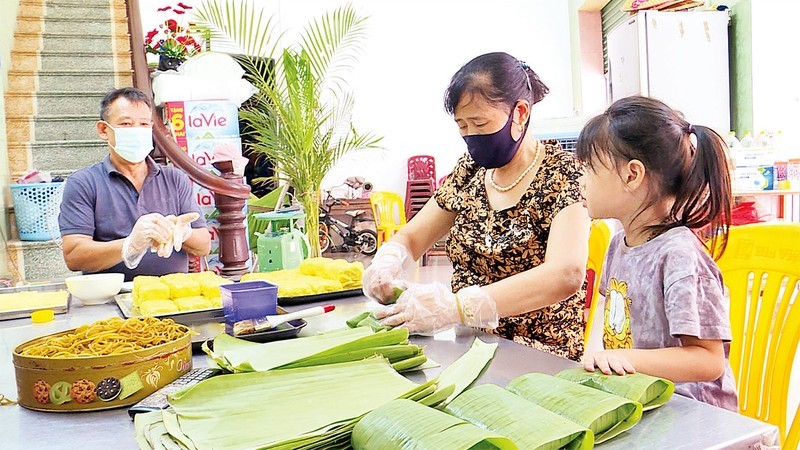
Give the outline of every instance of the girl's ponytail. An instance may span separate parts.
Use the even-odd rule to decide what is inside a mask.
[[[726,248],[728,231],[731,221],[731,206],[732,200],[731,183],[725,142],[720,135],[708,127],[687,125],[685,139],[688,141],[684,147],[691,153],[686,160],[687,166],[683,172],[685,175],[675,196],[675,202],[671,211],[671,216],[678,224],[694,229],[708,225],[710,241],[707,246],[713,259],[718,259]],[[691,134],[696,136],[696,146],[691,143]]]

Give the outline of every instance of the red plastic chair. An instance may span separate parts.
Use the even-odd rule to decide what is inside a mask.
[[[411,181],[432,179],[430,180],[436,180],[435,160],[433,156],[427,155],[417,155],[409,158],[407,162],[408,174],[408,180]]]

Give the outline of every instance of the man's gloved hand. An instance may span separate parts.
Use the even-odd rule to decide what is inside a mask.
[[[406,281],[414,270],[415,262],[406,247],[399,243],[390,241],[383,244],[378,250],[372,260],[369,267],[365,270],[362,278],[363,290],[366,296],[382,304],[391,304],[397,299],[395,288],[402,289],[407,285]]]
[[[197,213],[187,213],[178,216],[174,219],[175,225],[173,237],[173,245],[175,252],[180,251],[184,242],[192,235],[192,229],[191,224],[201,216]]]
[[[473,327],[496,328],[499,320],[495,301],[480,286],[470,286],[461,290],[457,294],[453,294],[447,285],[436,283],[411,285],[399,298],[396,304],[384,307],[375,312],[376,318],[381,319],[380,324],[387,326],[398,326],[409,329],[412,334],[432,335],[446,330],[459,323]]]
[[[158,213],[151,213],[140,217],[137,220],[131,232],[123,243],[122,254],[122,259],[126,266],[130,269],[136,268],[147,251],[155,243],[172,242],[174,223],[170,220]]]
[[[156,251],[159,257],[165,258],[169,258],[173,251],[180,251],[183,243],[191,236],[192,232],[191,223],[199,218],[199,213],[188,213],[178,216],[170,215],[165,218],[171,222],[172,230],[172,234],[169,240],[164,242],[152,242],[152,249]]]

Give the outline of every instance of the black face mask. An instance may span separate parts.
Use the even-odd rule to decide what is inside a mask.
[[[489,169],[502,167],[509,163],[513,158],[518,150],[527,131],[529,120],[526,124],[520,137],[516,142],[510,134],[513,115],[513,108],[507,122],[501,129],[494,133],[478,135],[471,135],[463,137],[468,146],[468,150],[472,158],[479,166]]]

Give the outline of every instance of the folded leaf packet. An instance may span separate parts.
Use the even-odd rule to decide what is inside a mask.
[[[593,448],[594,438],[593,434],[589,429],[520,397],[496,385],[486,384],[469,389],[457,397],[445,407],[446,412],[469,422],[479,427],[508,437],[521,449],[539,450],[552,449],[584,450]]]
[[[516,378],[509,383],[507,389],[513,393],[544,408],[554,412],[592,431],[595,438],[595,443],[599,444],[634,426],[642,418],[642,407],[641,403],[549,375],[538,373],[529,373]]]
[[[365,415],[354,427],[351,442],[354,449],[374,449],[389,450],[412,449],[461,450],[468,449],[477,450],[482,449],[515,450],[520,448],[509,439],[471,424],[464,420],[408,400],[401,399],[392,401]]]
[[[622,376],[614,374],[606,375],[599,371],[589,372],[581,368],[574,368],[565,370],[557,374],[556,377],[582,384],[582,385],[620,396],[641,403],[644,411],[654,409],[666,403],[671,398],[675,388],[673,381],[640,373],[628,374]]]

